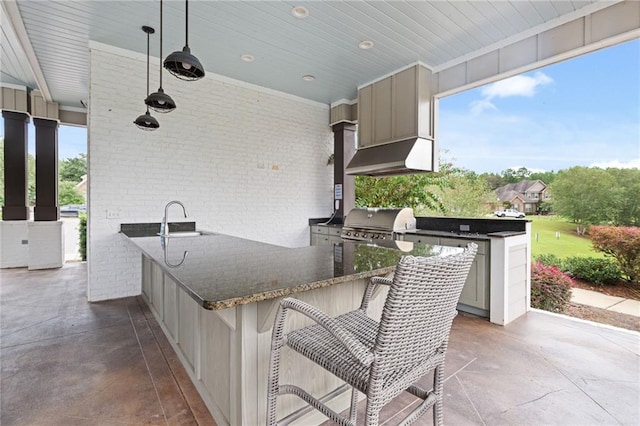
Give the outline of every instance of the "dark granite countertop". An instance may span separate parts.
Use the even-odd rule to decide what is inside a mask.
[[[220,234],[213,234],[191,237],[164,239],[158,236],[130,237],[123,233],[122,235],[156,263],[206,309],[216,310],[293,294],[357,279],[390,273],[402,255],[409,254],[427,256],[449,254],[462,249],[400,242],[403,249],[374,246],[358,242],[346,242],[335,245],[312,246],[299,248],[287,248]],[[188,252],[182,263],[184,252]]]
[[[455,232],[441,231],[421,229],[417,229],[414,231],[404,231],[405,234],[426,235],[442,237],[457,238],[475,240],[487,240],[491,239],[486,234]]]
[[[487,234],[465,232],[442,231],[423,229],[417,229],[414,231],[405,231],[404,234],[426,235],[442,237],[475,240],[489,240],[493,237],[506,238],[521,235],[525,235],[526,231],[502,231],[486,233]]]
[[[493,237],[506,238],[521,235],[526,235],[525,231],[518,232],[514,231],[501,231],[499,232],[494,232],[487,234],[489,237]]]

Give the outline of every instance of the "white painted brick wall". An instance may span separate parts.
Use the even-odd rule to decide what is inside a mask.
[[[173,199],[182,201],[198,227],[228,234],[291,247],[308,245],[308,217],[328,217],[332,210],[332,167],[325,165],[334,140],[328,124],[329,110],[327,106],[208,74],[202,81],[182,82],[165,72],[163,79],[164,90],[177,102],[177,109],[169,114],[152,113],[160,122],[160,129],[153,132],[140,131],[132,121],[145,112],[146,68],[145,57],[94,44],[91,51],[89,130],[88,134],[89,184],[89,281],[88,298],[93,301],[140,294],[140,255],[118,233],[120,223],[159,222],[162,218],[165,204]],[[152,59],[151,89],[158,88],[158,59]],[[181,208],[174,206],[170,208],[169,221],[181,220]],[[107,210],[119,212],[119,219],[106,219]]]
[[[28,221],[0,221],[0,268],[5,268],[26,267],[28,263],[28,244],[23,244],[22,241],[28,241]]]

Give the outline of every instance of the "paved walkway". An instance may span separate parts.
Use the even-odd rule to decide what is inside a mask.
[[[612,296],[593,291],[576,288],[573,287],[571,301],[574,303],[600,308],[626,314],[640,317],[640,301]]]

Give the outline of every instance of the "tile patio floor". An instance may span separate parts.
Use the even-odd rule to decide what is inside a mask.
[[[135,297],[91,304],[86,302],[86,264],[68,264],[60,270],[32,271],[17,269],[0,271],[0,365],[0,425],[172,425],[215,424],[147,308]],[[445,392],[445,423],[454,425],[640,425],[640,334],[537,312],[530,313],[507,327],[496,326],[473,316],[460,315],[455,319],[447,358]],[[405,409],[416,402],[410,395],[402,395],[385,408],[381,416],[390,425],[397,424]],[[420,425],[432,424],[429,412],[419,420]]]

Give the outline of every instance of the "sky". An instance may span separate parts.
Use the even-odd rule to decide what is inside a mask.
[[[87,153],[87,133],[86,128],[74,126],[60,125],[58,131],[58,156],[59,160],[77,157],[81,153]],[[35,128],[32,119],[28,125],[27,133],[28,137],[28,153],[35,156]],[[0,138],[4,138],[4,125],[3,120],[0,116]]]
[[[443,157],[453,162],[455,166],[478,172],[500,172],[509,168],[525,167],[533,171],[555,171],[567,169],[573,166],[622,167],[640,167],[640,39],[604,49],[527,73],[441,99],[439,105],[438,141]],[[87,150],[87,135],[84,127],[59,126],[59,159],[73,158]],[[29,134],[29,152],[34,154],[34,128],[30,123]],[[3,137],[4,128],[0,117],[0,137]]]
[[[567,169],[573,166],[620,167],[640,167],[640,40],[634,40],[458,94],[440,99],[437,138],[442,155],[456,166],[477,172],[500,172],[509,168],[525,167],[533,171],[555,171]]]

